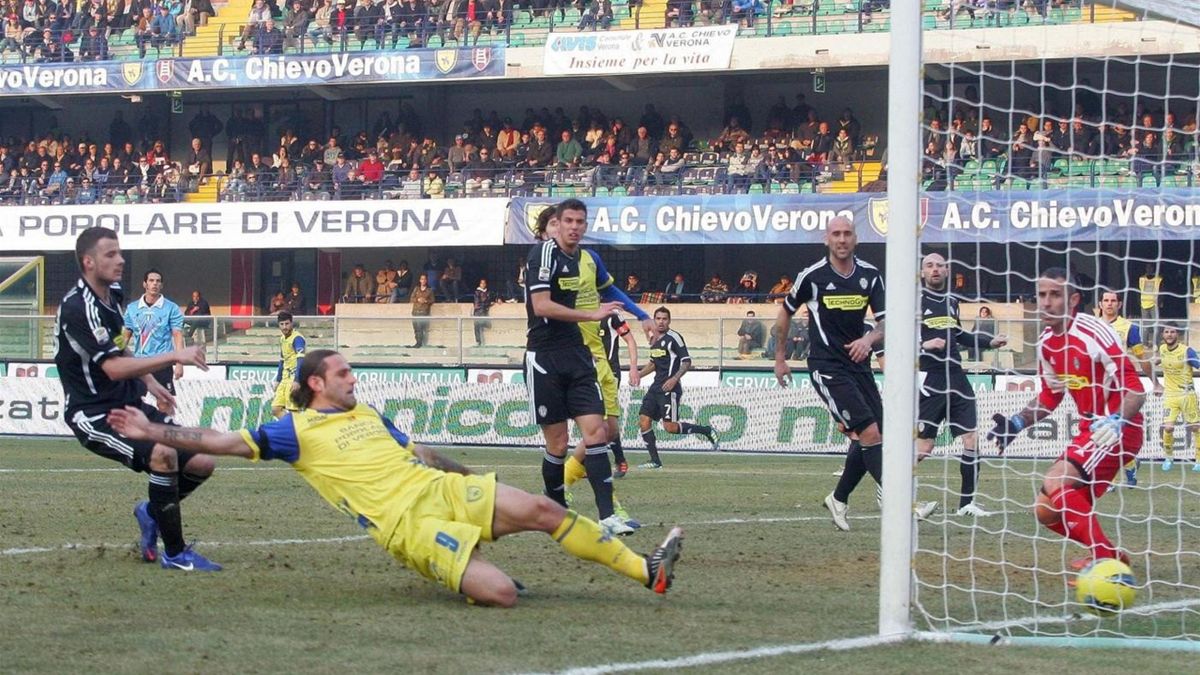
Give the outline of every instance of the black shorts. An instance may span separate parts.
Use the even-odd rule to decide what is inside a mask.
[[[155,443],[151,441],[127,439],[117,432],[107,423],[107,411],[90,415],[77,410],[66,421],[79,441],[85,448],[102,457],[121,463],[135,472],[148,472],[151,453]],[[163,424],[174,424],[172,419],[152,406],[139,402],[137,405],[151,422]],[[177,451],[179,467],[181,471],[193,455],[183,451]]]
[[[918,429],[918,438],[927,440],[937,438],[942,422],[948,422],[951,435],[956,438],[977,429],[977,407],[973,389],[966,377],[965,372],[949,373],[922,373],[923,379],[919,404]]]
[[[525,379],[530,398],[530,413],[535,423],[540,426],[548,425],[591,414],[603,416],[605,411],[594,362],[589,350],[581,344],[576,348],[525,352]]]
[[[665,421],[678,422],[679,418],[679,402],[682,395],[681,388],[677,386],[669,392],[658,389],[651,389],[647,391],[642,401],[639,414],[656,421],[661,420]]]
[[[827,407],[843,432],[861,432],[872,424],[882,427],[883,409],[882,399],[872,373],[868,370],[847,367],[839,364],[815,365],[810,360],[810,375],[813,387]]]
[[[157,381],[173,395],[177,394],[174,384],[174,366],[169,366],[151,374],[154,378]],[[145,384],[140,378],[134,381],[139,399],[143,398],[147,393],[147,389]]]

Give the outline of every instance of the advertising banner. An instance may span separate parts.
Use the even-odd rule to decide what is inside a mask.
[[[1155,191],[1117,191],[1096,189],[927,193],[921,198],[923,237],[925,243],[1083,241],[1193,239],[1200,235],[1200,200],[1195,189],[1180,188]],[[610,197],[587,199],[591,224],[583,241],[584,245],[672,245],[821,243],[828,223],[837,216],[848,216],[858,225],[859,242],[880,243],[886,240],[889,223],[889,201],[879,193],[849,193],[845,194],[685,195],[642,197]],[[514,199],[510,204],[504,242],[533,244],[532,227],[540,210],[558,200],[532,197]]]
[[[81,63],[49,63],[0,66],[0,96],[62,94],[66,93],[206,89],[212,88],[294,86],[501,77],[505,75],[505,49],[502,45],[481,47],[392,51],[193,58],[163,58],[146,60]]]
[[[57,366],[52,362],[10,362],[6,364],[10,376],[17,378],[44,378],[57,380],[59,376]],[[208,380],[223,380],[227,378],[226,367],[222,365],[209,365],[207,370],[188,365],[184,367],[183,377],[187,379]],[[0,370],[0,376],[4,375],[6,371]]]
[[[0,251],[70,251],[79,232],[92,226],[105,226],[118,232],[123,250],[212,249],[413,247],[426,246],[497,246],[503,244],[504,198],[475,199],[265,202],[60,206],[50,209],[39,206],[4,206],[5,218],[0,219]]]
[[[729,68],[734,43],[738,28],[737,23],[711,26],[601,32],[553,32],[549,34],[543,50],[543,73],[550,75],[625,74],[660,72],[684,72],[725,69]]]
[[[442,445],[540,446],[542,434],[530,419],[525,386],[499,382],[491,384],[388,381],[361,383],[356,389],[357,398],[376,407],[419,442]],[[700,387],[686,391],[680,405],[680,419],[714,426],[725,449],[782,453],[826,453],[842,451],[847,442],[812,388],[765,389],[750,396],[738,387]],[[265,382],[181,380],[178,384],[179,423],[224,431],[243,429],[269,422],[273,388]],[[0,377],[0,434],[69,436],[63,417],[62,390],[56,380]],[[1025,433],[1005,454],[1009,457],[1053,457],[1061,453],[1080,421],[1069,403]],[[979,419],[986,420],[996,413],[1010,414],[1028,403],[1028,392],[983,391],[978,396]],[[643,389],[621,388],[622,435],[626,447],[643,447],[635,427]],[[662,433],[657,436],[660,448],[704,449],[703,439]],[[1149,419],[1160,419],[1163,399],[1150,397],[1144,411]],[[1143,459],[1161,456],[1160,443],[1149,443],[1142,453]],[[984,443],[982,453],[994,457],[995,445]],[[943,433],[938,447],[945,448],[950,440]]]

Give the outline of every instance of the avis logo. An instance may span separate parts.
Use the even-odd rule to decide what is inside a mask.
[[[552,50],[565,52],[568,51],[593,51],[597,48],[598,42],[596,36],[565,36],[555,40],[552,44]]]

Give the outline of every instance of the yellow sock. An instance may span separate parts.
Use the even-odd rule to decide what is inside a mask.
[[[568,488],[580,480],[586,477],[586,471],[582,462],[579,461],[572,455],[568,457],[564,466],[564,483]]]
[[[1131,460],[1123,467],[1127,470],[1134,470],[1136,466],[1136,458],[1135,460]]]
[[[602,564],[619,573],[645,584],[650,581],[644,559],[635,553],[617,538],[607,535],[597,523],[572,511],[568,511],[565,519],[551,535],[565,551],[578,558]]]
[[[1173,454],[1174,435],[1172,430],[1164,430],[1162,434],[1163,450],[1166,457],[1171,458]]]

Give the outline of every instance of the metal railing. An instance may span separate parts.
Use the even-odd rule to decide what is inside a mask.
[[[523,367],[526,321],[518,317],[369,317],[307,316],[296,318],[296,330],[305,336],[308,349],[326,348],[341,351],[354,364],[368,366],[468,367]],[[185,318],[185,333],[189,344],[206,344],[209,363],[215,364],[278,364],[279,334],[274,316],[212,316]],[[706,369],[770,369],[773,363],[772,320],[762,319],[764,343],[740,349],[738,333],[742,318],[678,318],[673,320],[671,327],[685,336],[695,367]],[[1006,334],[1010,344],[999,350],[989,350],[974,358],[964,352],[965,366],[971,371],[988,372],[1030,371],[1036,368],[1036,340],[1042,326],[1035,320],[998,320],[998,332]],[[0,361],[14,362],[48,360],[54,355],[53,316],[0,315]],[[639,363],[645,364],[649,353],[639,335]],[[802,349],[793,361],[794,367],[803,367],[808,349]],[[628,366],[628,357],[623,351],[622,363]]]

